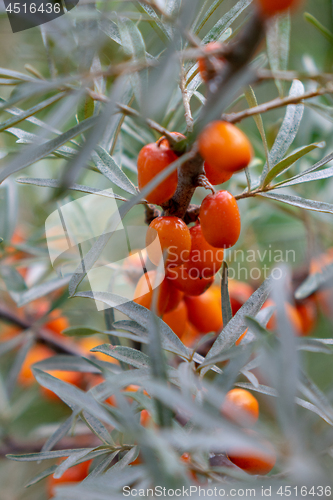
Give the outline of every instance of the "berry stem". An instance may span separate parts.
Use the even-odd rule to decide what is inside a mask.
[[[174,195],[167,203],[163,205],[164,215],[169,216],[175,216],[182,219],[184,218],[191,201],[194,192],[198,184],[198,180],[200,175],[204,174],[203,164],[203,160],[197,150],[196,146],[193,146],[190,157],[180,168],[178,174],[178,186]]]

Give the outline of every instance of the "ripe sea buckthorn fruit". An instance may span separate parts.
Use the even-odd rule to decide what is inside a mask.
[[[248,166],[252,158],[253,152],[251,144],[246,135],[232,124],[224,121],[212,121],[201,133],[198,140],[199,150],[200,154],[210,167],[211,172],[217,176],[221,173],[233,173],[241,170]]]
[[[157,314],[162,315],[171,311],[177,307],[183,296],[183,294],[176,288],[174,283],[167,278],[164,278],[162,282],[155,285],[157,279],[157,275],[156,271],[150,271],[144,274],[140,279],[135,290],[134,297],[134,302],[148,309],[150,309],[152,305],[153,294],[156,287],[157,299]]]
[[[47,372],[56,378],[73,385],[80,387],[82,378],[82,374],[78,372],[68,371],[53,370]],[[61,399],[52,391],[44,387],[41,387],[41,392],[45,395],[47,399],[58,401]]]
[[[260,447],[256,447],[255,445],[245,445],[242,449],[238,448],[234,450],[229,450],[227,453],[228,458],[237,466],[246,472],[253,475],[264,475],[269,473],[274,467],[276,460],[276,455],[274,450],[270,443],[263,441],[259,438]]]
[[[161,145],[166,147],[170,147],[170,145],[168,139],[165,137],[162,138],[155,142],[161,146]],[[179,138],[178,141],[182,139],[185,139],[185,136],[182,134],[178,132],[172,132],[171,134],[175,139],[178,138]]]
[[[30,386],[35,382],[35,378],[31,369],[31,366],[38,362],[50,357],[55,353],[45,345],[36,344],[31,348],[27,354],[23,363],[18,377],[18,381],[25,386]]]
[[[69,323],[67,318],[61,315],[61,311],[57,309],[54,309],[49,316],[49,320],[45,325],[46,328],[53,331],[55,333],[59,335],[61,335],[63,331],[69,327]]]
[[[169,269],[167,271],[167,275],[169,279],[172,283],[175,288],[181,291],[186,295],[191,296],[196,296],[200,295],[206,291],[210,287],[214,281],[214,277],[210,277],[206,278],[201,276],[197,269],[188,270],[186,266],[184,265],[178,267]]]
[[[293,7],[296,7],[299,2],[299,0],[258,0],[260,11],[266,16],[272,16],[278,13]]]
[[[89,467],[91,463],[91,459],[90,461],[83,462],[72,467],[66,470],[63,475],[59,478],[54,478],[53,476],[49,476],[47,486],[48,498],[52,498],[55,493],[55,488],[59,485],[65,483],[76,483],[82,481],[87,476],[89,471]]]
[[[258,402],[254,396],[248,391],[240,388],[236,388],[229,391],[226,396],[223,404],[221,408],[222,414],[231,420],[235,421],[241,425],[252,425],[258,420],[259,414],[259,407]]]
[[[297,336],[302,336],[302,323],[299,312],[297,311],[296,307],[289,303],[285,303],[285,311],[289,321],[293,327],[294,331]],[[275,330],[277,325],[276,324],[276,313],[274,313],[268,322],[266,326],[267,330]],[[264,308],[275,304],[270,300],[269,300],[264,304]]]
[[[231,306],[233,315],[235,315],[242,306],[250,297],[254,292],[253,287],[247,283],[231,279],[228,283],[228,288]]]
[[[184,301],[182,300],[174,310],[167,313],[163,315],[162,319],[174,332],[178,337],[181,337],[185,330],[188,318],[187,309]]]
[[[224,57],[211,55],[208,63],[206,57],[200,57],[198,60],[198,66],[200,74],[203,80],[207,81],[214,77],[216,73],[220,71],[223,67],[224,61]],[[222,48],[222,44],[216,41],[215,42],[211,42],[207,44],[204,48],[206,53],[210,54],[208,53]]]
[[[164,216],[156,218],[152,221],[147,231],[146,240],[148,255],[152,263],[159,266],[159,260],[161,255],[160,250],[162,250],[164,256],[166,265],[175,267],[180,265],[189,258],[191,246],[191,236],[190,231],[185,223],[179,217],[171,217]]]
[[[158,145],[155,143],[151,143],[142,148],[139,154],[137,163],[138,169],[138,181],[139,189],[141,190],[156,176],[160,173],[172,163],[177,160],[177,155],[168,147],[164,145]],[[146,196],[146,200],[150,203],[159,205],[164,203],[170,199],[176,191],[178,179],[177,171],[174,171],[151,192]]]
[[[202,232],[202,228],[200,224],[197,224],[190,229],[191,241],[191,250],[188,261],[186,265],[188,272],[197,269],[200,275],[207,278],[216,274],[220,268],[223,261],[223,256],[224,254],[223,249],[218,249],[209,244],[204,237]]]
[[[200,296],[194,297],[186,297],[185,302],[187,307],[189,320],[198,331],[205,334],[211,332],[218,332],[223,326],[220,294],[215,292],[215,287],[219,293],[219,288],[213,286]]]
[[[306,336],[310,334],[314,329],[316,325],[317,321],[317,309],[315,301],[311,298],[301,302],[296,305],[296,309],[299,315],[301,321],[302,327],[302,336]]]
[[[235,245],[239,237],[241,228],[241,223],[239,211],[236,199],[227,191],[220,191],[216,193],[209,195],[204,199],[200,208],[200,219],[203,235],[207,242],[214,247],[219,248],[228,248]]]
[[[184,332],[181,336],[180,339],[186,347],[193,347],[198,341],[201,335],[199,331],[189,322],[187,322],[185,328]]]
[[[204,162],[204,168],[206,176],[208,180],[213,186],[221,184],[228,181],[232,176],[234,174],[231,172],[224,171],[220,171],[215,168],[211,167],[211,165],[206,162]]]

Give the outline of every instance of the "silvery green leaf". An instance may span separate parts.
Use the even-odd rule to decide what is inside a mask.
[[[96,166],[101,173],[108,179],[113,183],[125,191],[131,194],[136,195],[137,191],[134,185],[126,175],[116,163],[114,159],[101,147],[97,146],[95,149],[96,153],[92,158]]]
[[[277,186],[274,186],[274,189],[289,187],[294,185],[301,184],[308,182],[325,179],[329,178],[333,176],[333,167],[328,167],[330,168],[324,169],[319,171],[306,174],[301,177],[296,178],[298,179],[287,181],[282,183]]]
[[[40,284],[36,285],[29,289],[25,291],[18,293],[15,300],[19,308],[31,302],[32,301],[45,296],[54,291],[67,285],[70,278],[66,277],[67,278],[56,278]]]
[[[33,145],[26,148],[24,155],[20,154],[11,161],[5,165],[0,174],[0,183],[9,176],[38,161],[54,151],[71,139],[88,130],[92,127],[96,125],[97,117],[92,117],[76,125],[66,132],[55,138],[37,146]]]
[[[270,292],[272,282],[272,278],[268,277],[264,282],[245,303],[227,325],[219,334],[213,345],[206,356],[206,360],[230,348],[243,333],[246,329],[246,316],[253,316],[258,313],[268,296]]]
[[[202,43],[206,44],[219,38],[221,35],[238,17],[252,2],[252,0],[239,0],[236,5],[235,5],[225,14],[216,23],[205,36]]]
[[[128,201],[128,200],[115,193],[111,192],[108,190],[103,190],[95,188],[74,183],[67,188],[67,189],[76,191],[90,194],[94,194],[100,196],[117,199],[121,201]],[[60,188],[60,182],[54,179],[32,178],[19,178],[15,181],[21,184],[26,184],[38,186],[43,187],[56,188]]]
[[[288,105],[287,108],[284,119],[269,155],[269,164],[270,168],[274,167],[278,162],[282,160],[296,136],[302,119],[304,108],[304,104],[298,104],[294,105]],[[289,96],[294,97],[302,95],[304,92],[304,85],[298,80],[294,80],[289,91]],[[261,183],[266,176],[268,172],[267,163],[264,167],[261,178]]]
[[[0,124],[0,132],[5,130],[16,125],[21,122],[37,113],[45,109],[51,105],[57,102],[64,97],[67,93],[59,93],[52,97],[41,102],[35,106],[25,111],[23,111],[19,114],[13,117],[8,119]]]
[[[133,366],[136,368],[146,368],[150,367],[150,361],[148,356],[142,352],[132,348],[124,346],[113,346],[110,344],[105,344],[94,347],[90,352],[100,352],[125,363]]]
[[[123,303],[123,298],[113,294],[105,292],[78,292],[74,296],[88,298],[101,301],[110,307],[113,307],[144,327],[148,329],[153,317],[153,313],[147,309],[133,302],[129,302]],[[165,349],[178,354],[183,357],[188,358],[189,354],[188,350],[169,326],[160,319],[156,318],[157,322],[159,325],[164,349]]]
[[[290,15],[288,12],[273,17],[268,23],[268,27],[266,37],[268,58],[272,72],[288,70],[288,66],[290,43],[290,34],[291,28]],[[275,82],[281,98],[283,95],[283,84],[280,79],[275,78]]]
[[[290,205],[309,210],[327,213],[333,213],[333,204],[331,204],[314,200],[306,199],[300,197],[295,195],[275,194],[277,193],[268,192],[266,193],[262,193],[258,194],[258,196],[267,198],[282,202]]]
[[[57,378],[36,368],[32,369],[39,384],[55,393],[59,398],[76,406],[87,411],[97,418],[118,429],[120,428],[118,422],[114,419],[111,416],[107,411],[98,404],[90,394],[84,392],[80,389]]]
[[[308,153],[312,151],[317,148],[322,148],[325,146],[325,142],[321,142],[319,143],[315,143],[301,148],[275,165],[267,174],[263,182],[264,187],[268,185],[274,178],[282,174],[288,170],[296,161]]]

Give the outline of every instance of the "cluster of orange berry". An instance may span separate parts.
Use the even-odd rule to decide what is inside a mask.
[[[259,405],[257,400],[249,391],[240,388],[236,388],[229,391],[226,396],[220,410],[222,415],[229,420],[243,427],[245,433],[257,443],[257,446],[253,444],[237,446],[230,446],[226,452],[228,459],[235,465],[249,474],[256,475],[264,475],[269,473],[275,465],[276,461],[276,454],[271,444],[267,441],[259,437],[251,427],[256,423],[259,417]],[[191,478],[198,481],[197,471],[199,470],[195,468],[190,453],[185,453],[180,457],[182,462],[186,464],[189,470]]]
[[[213,284],[215,275],[221,267],[225,249],[235,245],[240,235],[241,224],[237,201],[228,191],[222,190],[205,197],[200,208],[199,219],[190,229],[181,218],[173,216],[160,216],[153,220],[148,228],[146,241],[148,256],[152,264],[159,265],[161,250],[164,255],[165,277],[161,283],[157,283],[158,276],[156,271],[150,271],[141,277],[135,291],[135,302],[147,308],[151,308],[154,288],[157,288],[156,312],[187,342],[196,337],[193,327],[202,333],[219,330],[222,325],[220,292],[217,287],[208,288]],[[211,185],[218,185],[230,179],[233,174],[245,168],[252,159],[252,147],[244,133],[231,124],[221,121],[216,121],[209,124],[200,135],[198,141],[199,152],[204,160],[205,173]],[[177,159],[176,153],[172,150],[168,141],[164,138],[156,143],[149,144],[140,151],[138,159],[138,178],[139,188],[143,189],[152,179]],[[178,180],[176,171],[162,182],[146,197],[148,202],[161,205],[168,201],[176,191]],[[204,322],[199,312],[200,306],[211,309]]]

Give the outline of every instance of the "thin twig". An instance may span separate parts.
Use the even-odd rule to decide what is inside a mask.
[[[333,86],[328,86],[326,87],[317,89],[317,90],[307,92],[299,96],[290,96],[283,98],[277,98],[273,100],[237,113],[233,113],[227,114],[222,115],[222,119],[231,123],[235,123],[239,122],[248,117],[267,112],[271,110],[279,108],[284,107],[290,104],[296,104],[300,103],[304,100],[323,95],[329,93],[333,93]]]
[[[184,69],[182,65],[181,70],[180,87],[182,94],[183,103],[185,112],[185,119],[187,127],[187,132],[192,132],[193,130],[193,123],[194,123],[191,110],[190,103],[190,97],[187,90],[186,85],[186,79]]]
[[[287,70],[283,71],[277,70],[273,71],[264,69],[258,69],[257,73],[258,81],[274,79],[289,81],[293,81],[294,79],[305,80],[313,80],[321,83],[333,80],[333,73],[304,73],[295,71]]]
[[[50,347],[55,351],[59,353],[68,354],[76,356],[82,356],[84,353],[78,347],[73,344],[69,343],[68,339],[61,340],[60,336],[55,336],[52,331],[46,328],[41,328],[36,331],[36,338],[46,344]],[[2,306],[0,306],[0,320],[3,320],[13,324],[25,330],[31,329],[34,330],[34,326],[33,322],[30,322],[17,316],[13,312]]]

